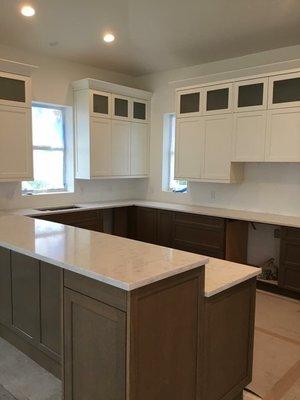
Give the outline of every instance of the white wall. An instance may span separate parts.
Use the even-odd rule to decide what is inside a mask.
[[[123,74],[107,71],[84,65],[47,57],[43,57],[10,47],[0,45],[0,58],[2,58],[35,65],[39,67],[34,73],[32,81],[33,87],[33,100],[35,101],[55,104],[73,106],[73,93],[71,85],[72,81],[88,77],[105,80],[130,86],[135,84],[133,78]],[[20,183],[0,183],[0,208],[9,208],[40,207],[60,204],[64,205],[76,202],[83,202],[132,198],[141,197],[140,188],[143,188],[144,183],[135,178],[130,180],[86,181],[75,181],[75,193],[62,194],[56,195],[21,196]]]
[[[152,103],[151,159],[150,161],[151,175],[145,196],[149,199],[154,200],[187,204],[197,204],[221,207],[300,215],[300,164],[258,163],[245,163],[245,175],[243,183],[230,185],[224,184],[192,183],[189,187],[189,194],[175,194],[162,191],[162,157],[163,135],[163,117],[165,113],[174,112],[174,88],[196,84],[201,82],[226,79],[259,73],[300,67],[300,45],[266,52],[185,68],[178,69],[140,77],[136,82],[143,88],[154,92]]]

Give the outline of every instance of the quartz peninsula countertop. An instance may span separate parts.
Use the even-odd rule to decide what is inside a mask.
[[[208,262],[208,257],[124,238],[65,225],[31,218],[25,216],[0,213],[0,246],[49,263],[125,290],[129,291],[204,265]]]

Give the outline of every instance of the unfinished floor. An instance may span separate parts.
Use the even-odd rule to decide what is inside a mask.
[[[261,398],[265,400],[300,400],[300,302],[264,292],[258,290],[257,298],[254,355],[253,380],[249,387],[252,393],[244,393],[244,400],[253,400]],[[61,382],[5,341],[0,338],[0,400],[61,400]]]

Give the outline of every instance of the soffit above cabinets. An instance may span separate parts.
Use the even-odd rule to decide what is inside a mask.
[[[147,91],[117,84],[105,81],[89,78],[82,79],[72,82],[72,85],[75,91],[80,90],[88,89],[107,92],[139,99],[147,100],[151,100],[152,96],[152,93]]]

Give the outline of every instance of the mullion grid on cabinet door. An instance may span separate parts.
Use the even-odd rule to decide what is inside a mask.
[[[235,112],[242,112],[264,110],[267,108],[268,90],[268,77],[264,77],[266,78],[261,78],[238,81],[234,83],[234,108],[233,106]],[[249,94],[246,100],[246,102],[248,98],[249,103],[243,106],[238,102],[242,100],[240,96],[240,91],[242,96],[243,88],[245,92],[247,86],[249,86]],[[249,96],[255,97],[255,94],[261,96],[261,104],[250,104]],[[262,93],[260,93],[261,88],[257,86],[262,84]],[[253,88],[250,87],[253,86]],[[255,99],[253,102],[254,103]]]

